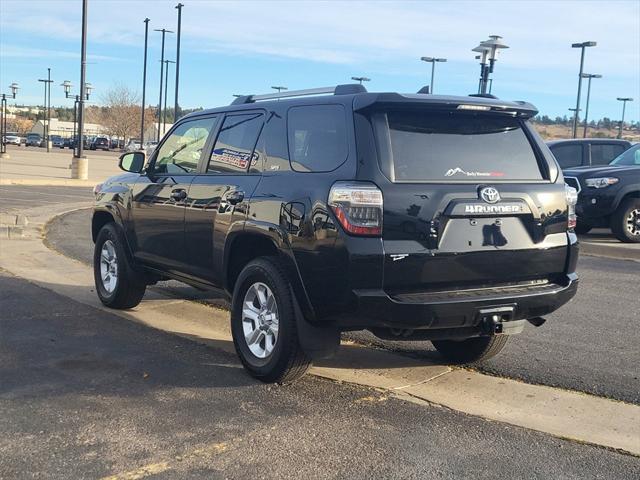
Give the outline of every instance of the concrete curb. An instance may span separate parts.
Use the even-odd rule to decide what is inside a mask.
[[[640,262],[640,249],[636,249],[625,244],[616,245],[616,246],[611,245],[594,243],[582,240],[580,243],[580,253],[589,256],[595,256],[619,259],[624,260],[630,260]]]
[[[78,187],[92,187],[101,182],[97,180],[87,180],[65,179],[62,178],[58,179],[53,178],[51,179],[20,179],[0,178],[0,186],[9,186],[13,185],[28,186],[55,186]]]
[[[433,403],[473,415],[547,433],[559,437],[619,450],[640,456],[640,406],[557,388],[529,384],[437,364],[427,365],[423,361],[384,351],[345,342],[334,359],[321,362],[311,370],[312,374],[327,378],[381,389],[394,396],[419,403]],[[196,341],[232,351],[228,312],[193,302],[171,298],[151,289],[142,304],[130,311],[113,311],[102,306],[94,292],[92,271],[90,267],[49,250],[40,239],[5,241],[0,252],[0,266],[12,273],[73,300],[151,327],[171,332]]]

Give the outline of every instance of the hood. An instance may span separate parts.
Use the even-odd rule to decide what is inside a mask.
[[[135,183],[136,179],[140,176],[138,173],[131,173],[128,172],[113,176],[106,179],[103,183],[103,185],[107,185],[115,183]]]
[[[564,177],[565,176],[580,178],[586,178],[611,176],[622,175],[634,172],[640,172],[640,166],[626,166],[604,165],[605,166],[587,167],[576,167],[563,170]]]

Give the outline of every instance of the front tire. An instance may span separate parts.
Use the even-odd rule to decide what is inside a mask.
[[[583,235],[589,233],[592,229],[593,227],[581,221],[578,221],[576,226],[575,226],[574,230],[576,234]]]
[[[250,375],[264,382],[291,383],[305,374],[311,364],[311,360],[306,354],[299,343],[292,288],[285,274],[278,265],[277,260],[271,257],[263,257],[250,262],[241,272],[236,282],[232,298],[231,327],[235,349],[242,363]]]
[[[107,223],[100,231],[97,237],[94,250],[94,279],[97,293],[102,303],[106,306],[117,309],[129,309],[135,307],[142,301],[146,288],[146,284],[140,274],[134,271],[129,261],[125,248],[124,238],[115,223]]]
[[[629,198],[622,202],[611,218],[611,228],[614,235],[618,240],[627,243],[640,243],[640,198]]]
[[[432,343],[439,353],[449,361],[456,364],[467,364],[480,363],[497,355],[504,347],[508,339],[508,335],[499,335],[495,336],[487,336],[471,338],[459,341],[451,340],[433,340]]]

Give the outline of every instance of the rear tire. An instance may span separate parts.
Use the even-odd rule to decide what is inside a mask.
[[[142,275],[134,271],[129,261],[125,247],[125,240],[118,227],[113,223],[107,223],[99,232],[96,241],[94,251],[94,279],[97,293],[101,301],[105,306],[116,309],[129,309],[135,307],[142,301],[146,288],[146,284]]]
[[[273,257],[263,257],[250,262],[241,272],[235,284],[232,300],[231,327],[235,349],[242,363],[250,375],[264,382],[285,384],[293,382],[305,374],[311,364],[311,360],[304,351],[299,342],[292,289],[286,276]]]
[[[450,340],[433,340],[432,343],[439,353],[449,361],[453,363],[460,364],[480,363],[498,354],[506,344],[509,337],[506,335],[497,335],[471,338],[460,341]]]
[[[628,198],[621,203],[616,211],[611,218],[611,228],[614,235],[618,240],[627,243],[640,243],[640,214],[640,198]]]

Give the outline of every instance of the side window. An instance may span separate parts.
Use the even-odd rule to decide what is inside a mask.
[[[315,105],[309,106],[293,107],[289,109],[287,117],[289,156],[294,170],[305,172],[326,172],[334,170],[344,162],[348,154],[348,145],[346,129],[345,111],[341,105]]]
[[[562,169],[567,168],[574,167],[582,165],[582,145],[572,144],[566,145],[559,145],[552,148],[551,150]]]
[[[284,116],[278,115],[275,111],[269,112],[267,121],[261,135],[263,141],[266,154],[264,168],[265,172],[282,172],[291,170],[289,159],[287,141],[286,122]]]
[[[250,166],[257,167],[260,159],[260,151],[254,152],[257,140],[263,125],[263,113],[251,113],[249,114],[229,115],[225,118],[211,155],[207,172],[212,173],[246,173]]]
[[[624,147],[620,145],[612,144],[592,144],[591,147],[591,165],[604,165],[608,164],[615,158],[624,151]]]
[[[215,123],[215,117],[210,117],[201,119],[184,122],[175,129],[162,144],[159,148],[153,168],[153,172],[159,174],[188,174],[195,173],[204,147],[208,137],[212,130]]]

